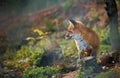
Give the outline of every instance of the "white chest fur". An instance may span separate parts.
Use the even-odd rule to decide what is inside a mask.
[[[92,48],[92,46],[84,39],[83,38],[81,35],[76,35],[74,39],[76,43],[77,49],[80,50],[84,50]]]

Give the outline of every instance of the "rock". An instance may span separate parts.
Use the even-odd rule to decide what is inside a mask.
[[[44,53],[41,61],[40,60],[40,65],[38,66],[50,66],[54,65],[57,61],[59,61],[61,57],[60,58],[61,50],[57,50],[57,51],[50,52],[46,52]]]
[[[97,59],[95,57],[91,58],[90,56],[90,58],[88,57],[81,60],[84,60],[82,61],[82,65],[81,72],[84,72],[83,76],[84,74],[85,78],[93,78],[97,75],[96,74],[101,72],[102,70],[102,66],[101,65],[97,63]]]

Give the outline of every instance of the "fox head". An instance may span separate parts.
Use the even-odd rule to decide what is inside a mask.
[[[69,40],[70,39],[77,39],[79,37],[80,33],[80,28],[81,26],[79,25],[83,25],[81,22],[70,19],[69,21],[69,25],[65,35],[65,39]]]

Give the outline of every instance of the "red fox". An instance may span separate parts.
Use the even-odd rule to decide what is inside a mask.
[[[91,29],[85,26],[82,22],[78,21],[77,21],[70,19],[69,21],[69,25],[67,31],[65,35],[65,37],[67,40],[71,39],[75,40],[76,45],[79,53],[79,59],[84,58],[82,57],[92,56],[96,56],[97,52],[99,48],[100,43],[98,35]]]

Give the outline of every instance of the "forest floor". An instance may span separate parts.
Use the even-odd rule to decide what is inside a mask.
[[[43,28],[41,27],[45,24],[44,23],[43,19],[47,17],[51,17],[55,15],[54,14],[58,13],[59,16],[63,16],[64,17],[64,20],[63,18],[61,22],[61,20],[57,22],[61,23],[62,21],[62,24],[65,20],[65,19],[69,19],[67,18],[72,17],[76,15],[83,16],[81,17],[85,19],[82,20],[86,20],[86,22],[92,21],[90,20],[94,18],[92,15],[92,12],[94,12],[98,11],[98,14],[102,16],[99,17],[99,18],[103,24],[102,24],[104,27],[103,23],[104,25],[104,21],[105,23],[107,19],[106,15],[105,17],[100,14],[104,13],[105,11],[103,5],[98,5],[100,6],[96,7],[96,4],[77,4],[77,7],[75,4],[74,7],[70,10],[68,11],[70,12],[65,12],[68,14],[64,14],[64,12],[63,10],[61,14],[61,9],[64,9],[59,6],[57,7],[52,7],[48,9],[36,12],[37,13],[29,14],[31,13],[23,15],[19,16],[18,16],[13,13],[12,15],[12,13],[8,15],[9,14],[4,13],[4,12],[0,14],[0,16],[2,16],[0,20],[0,36],[3,35],[1,36],[5,35],[8,36],[9,32],[10,31],[15,28],[20,26],[21,25],[27,24],[29,27],[29,25],[33,25],[36,24],[38,28]],[[71,71],[71,72],[64,74],[62,74],[63,77],[61,78],[75,78],[75,76],[77,73],[77,71]],[[19,72],[11,71],[10,74],[13,75],[16,73],[17,74],[22,75],[22,72]],[[119,22],[120,24],[120,4],[118,7]],[[100,25],[98,26],[101,26],[101,23],[96,23]],[[1,71],[2,67],[0,64],[0,69]],[[93,11],[95,10],[90,8],[95,8],[96,11]],[[0,43],[3,42],[5,41],[0,41]],[[91,22],[93,23],[97,22],[95,21],[96,22]],[[4,37],[7,38],[3,40],[5,40],[8,38]],[[55,22],[57,21],[55,20],[54,20]],[[76,8],[78,9],[73,9]],[[2,43],[5,44],[7,43]],[[60,11],[60,15],[59,13]],[[72,13],[73,12],[75,13]],[[93,14],[94,16],[94,13]]]
[[[70,73],[63,74],[63,78],[75,78],[75,77],[77,73],[77,71],[72,71],[74,72],[68,72]]]

